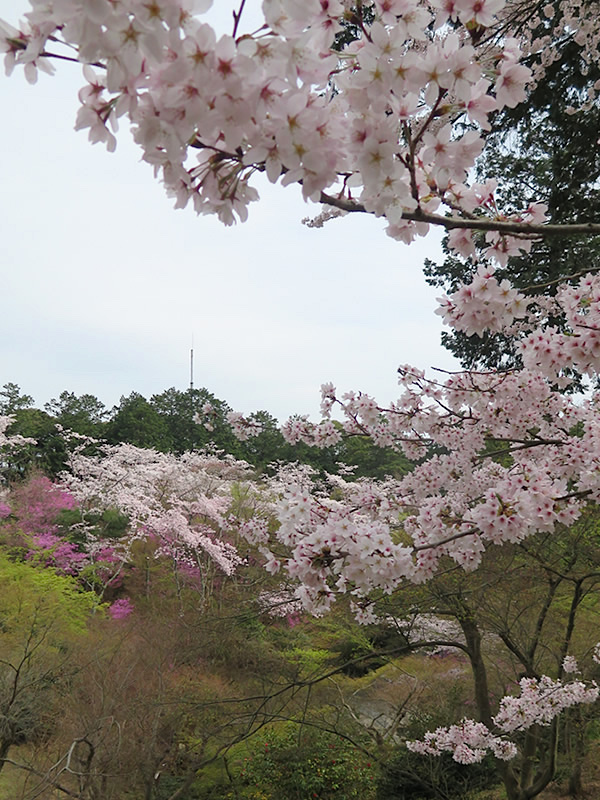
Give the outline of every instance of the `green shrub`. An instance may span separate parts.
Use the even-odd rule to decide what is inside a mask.
[[[450,754],[445,753],[440,756],[426,756],[411,752],[402,746],[397,749],[381,771],[377,787],[376,800],[465,800],[471,793],[497,785],[499,781],[493,757],[487,757],[479,764],[462,765],[453,760]]]
[[[243,796],[249,800],[307,800],[375,800],[375,788],[377,780],[377,766],[362,752],[344,739],[334,734],[296,725],[288,725],[280,729],[275,729],[256,739],[248,749],[246,758],[238,764],[238,777],[244,789]]]

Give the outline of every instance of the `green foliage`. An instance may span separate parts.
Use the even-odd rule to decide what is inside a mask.
[[[68,681],[71,673],[69,658],[72,647],[86,632],[90,614],[97,605],[96,596],[79,591],[73,580],[57,575],[51,570],[37,568],[26,563],[11,562],[4,553],[0,553],[0,770],[4,765],[4,759],[12,747],[38,740],[48,735],[56,723],[61,689]]]
[[[342,635],[332,643],[332,652],[338,656],[334,663],[340,667],[343,674],[353,677],[360,677],[382,666],[386,662],[375,654],[372,640],[361,631],[357,631],[355,635]]]
[[[291,647],[285,654],[290,663],[297,665],[301,674],[310,676],[324,671],[331,660],[331,654],[328,650],[305,647]]]
[[[102,538],[117,539],[121,538],[125,533],[129,524],[129,518],[117,509],[106,509],[98,517],[96,524],[96,528]]]
[[[85,394],[78,396],[71,392],[63,391],[58,398],[51,399],[44,407],[47,412],[54,417],[59,424],[67,429],[86,436],[101,438],[104,431],[104,420],[108,412],[103,403],[91,394]]]
[[[32,407],[34,401],[32,397],[26,394],[21,394],[20,386],[11,382],[4,384],[0,393],[0,415],[10,415],[14,414],[19,410]]]
[[[327,648],[330,653],[330,667],[338,667],[343,674],[355,679],[377,670],[386,663],[386,657],[379,655],[380,651],[389,651],[395,648],[402,648],[405,644],[405,640],[399,636],[395,628],[385,625],[371,625],[367,626],[357,625],[351,611],[340,608],[329,615],[329,620],[320,620],[318,633],[313,634],[321,647]]]
[[[168,433],[170,451],[180,454],[186,451],[200,449],[212,444],[218,449],[237,456],[239,445],[226,421],[226,413],[232,410],[227,404],[217,398],[205,388],[181,391],[171,387],[163,392],[152,396],[149,402],[164,424]],[[208,403],[212,408],[210,422],[212,426],[211,431],[194,420],[196,414],[203,415],[203,407]]]
[[[235,679],[242,675],[251,683],[257,676],[261,680],[271,680],[285,672],[287,664],[284,653],[276,645],[278,634],[275,629],[264,624],[252,610],[254,604],[246,594],[245,600],[231,596],[228,599],[226,616],[222,618],[216,609],[210,616],[198,622],[196,629],[203,643],[203,658],[221,673]]]
[[[404,455],[389,448],[381,448],[374,444],[371,438],[366,436],[351,436],[342,441],[339,447],[338,460],[345,464],[357,467],[352,474],[356,477],[370,477],[382,479],[388,476],[399,477],[408,473],[413,466]]]
[[[15,421],[10,427],[8,431],[10,435],[18,435],[35,440],[35,444],[28,444],[10,451],[4,460],[3,473],[7,480],[16,480],[24,478],[34,469],[38,469],[53,478],[65,468],[67,452],[64,440],[57,431],[55,420],[45,412],[35,408],[22,408],[15,411]]]
[[[12,561],[0,552],[0,635],[9,637],[18,644],[20,635],[42,636],[49,642],[60,642],[61,638],[72,633],[84,633],[90,615],[97,605],[97,597],[91,593],[81,592],[73,579],[58,575],[54,571],[35,567],[25,563]]]
[[[453,760],[450,754],[446,753],[436,757],[412,753],[404,747],[398,747],[386,761],[381,773],[377,786],[376,800],[465,800],[477,791],[497,785],[498,779],[494,759],[488,755],[480,764],[462,765]]]
[[[322,800],[374,800],[377,767],[370,758],[345,739],[332,733],[302,726],[290,724],[262,734],[246,746],[246,756],[237,766],[239,779],[244,788],[242,796],[251,800],[311,800],[316,797]]]
[[[181,789],[186,783],[186,778],[179,776],[166,774],[160,776],[153,796],[153,800],[169,800],[176,791]],[[191,786],[183,794],[179,796],[178,800],[205,800],[207,796],[204,792],[201,788]],[[212,797],[210,793],[208,797]]]
[[[86,525],[86,530],[102,539],[118,540],[125,534],[129,525],[129,517],[116,509],[106,509],[100,513],[83,512],[78,508],[62,510],[55,520],[61,536],[68,541],[78,544],[83,544],[86,537],[84,530],[75,526],[83,521]]]
[[[247,461],[262,471],[267,471],[268,466],[278,461],[288,460],[293,451],[293,447],[286,443],[279,428],[278,420],[266,411],[259,411],[249,416],[250,421],[261,423],[262,431],[259,435],[240,443],[240,456]],[[291,460],[295,460],[293,453]]]
[[[126,442],[142,448],[151,448],[163,452],[169,452],[172,443],[168,427],[165,421],[152,405],[140,394],[134,392],[127,397],[121,397],[119,406],[113,410],[113,414],[106,428],[106,437],[109,442],[114,443]]]
[[[261,423],[262,433],[243,442],[235,437],[226,418],[231,408],[204,388],[181,391],[172,387],[147,399],[135,392],[122,398],[109,414],[100,400],[90,394],[76,395],[65,390],[45,405],[45,411],[28,407],[33,401],[28,395],[22,396],[16,384],[5,384],[6,399],[4,406],[17,416],[9,432],[34,439],[36,443],[24,446],[7,455],[3,469],[5,478],[11,480],[24,478],[33,467],[39,469],[54,479],[67,467],[69,451],[73,444],[81,445],[79,440],[69,442],[57,429],[57,424],[67,431],[116,444],[121,442],[178,454],[188,451],[212,448],[246,461],[262,473],[272,474],[279,464],[296,462],[313,467],[321,478],[326,473],[337,474],[340,463],[355,467],[354,477],[379,477],[404,475],[412,466],[403,455],[388,448],[379,448],[366,436],[345,437],[338,445],[326,448],[312,447],[302,442],[291,444],[285,441],[276,418],[264,410],[249,415],[249,419]],[[194,420],[197,414],[208,419],[210,429]],[[208,416],[202,410],[207,403],[213,409]],[[90,454],[95,446],[89,443],[85,451]]]
[[[279,428],[279,424],[275,417],[265,411],[259,411],[250,415],[249,419],[261,424],[263,430],[260,434],[240,443],[238,451],[240,457],[252,464],[262,472],[272,474],[277,464],[295,462],[311,466],[321,474],[337,472],[340,455],[337,447],[322,448],[310,446],[303,442],[291,444],[285,440]]]

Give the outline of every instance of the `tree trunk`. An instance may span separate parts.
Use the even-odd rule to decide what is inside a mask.
[[[468,608],[462,607],[465,613],[458,618],[466,640],[474,682],[476,707],[478,711],[479,721],[483,722],[489,728],[493,727],[492,713],[486,667],[481,652],[481,635],[473,616]],[[506,790],[507,800],[528,800],[521,790],[517,776],[509,762],[496,760],[497,769]]]
[[[0,740],[0,771],[2,770],[5,764],[5,760],[12,745],[12,740],[4,738]]]
[[[568,785],[568,793],[571,798],[579,798],[585,795],[583,788],[582,775],[582,771],[583,763],[586,752],[585,733],[586,735],[586,726],[581,709],[573,709],[567,723],[571,729],[570,743],[571,757],[571,770]]]

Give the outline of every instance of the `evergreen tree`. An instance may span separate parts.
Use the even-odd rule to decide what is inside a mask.
[[[52,398],[44,407],[47,412],[56,418],[60,425],[77,433],[101,439],[104,431],[104,420],[108,413],[106,408],[100,400],[91,394],[76,395],[72,392],[62,391],[58,399]]]
[[[16,384],[11,382],[6,382],[3,386],[0,392],[0,415],[11,415],[21,409],[31,408],[34,402],[33,398],[29,395],[21,393],[20,387]]]
[[[523,208],[536,199],[548,204],[548,214],[556,223],[573,223],[597,218],[600,211],[600,154],[589,143],[597,138],[600,124],[600,107],[594,102],[587,109],[583,103],[586,88],[600,77],[599,67],[583,64],[579,47],[570,41],[562,45],[561,58],[549,66],[544,78],[532,92],[527,105],[521,105],[497,115],[487,140],[486,155],[479,165],[480,174],[495,177],[498,182],[497,197],[510,210]],[[549,284],[561,277],[592,271],[600,266],[600,244],[597,238],[547,237],[535,242],[529,253],[510,258],[506,267],[495,270],[498,280],[508,277],[515,286],[526,293],[530,287]],[[481,337],[454,331],[442,333],[442,342],[461,362],[465,368],[511,368],[519,365],[515,338],[488,332]],[[474,259],[462,259],[449,253],[446,236],[444,247],[446,257],[442,265],[426,260],[425,273],[429,283],[451,292],[473,275],[477,267]],[[546,325],[561,325],[561,319],[548,317]],[[480,250],[487,245],[482,234],[477,242]],[[568,113],[569,106],[581,108],[577,113]]]
[[[231,409],[225,402],[217,398],[205,388],[182,391],[172,387],[159,394],[152,395],[149,402],[151,406],[158,414],[165,425],[170,439],[170,451],[180,454],[187,451],[200,449],[212,444],[220,450],[237,455],[239,444],[233,435],[231,429],[226,420],[226,415]],[[195,421],[196,413],[201,415],[207,403],[212,408],[211,417],[212,431]]]
[[[126,442],[142,448],[152,448],[162,452],[168,452],[171,448],[171,439],[168,427],[165,421],[152,405],[140,393],[132,392],[128,397],[122,396],[119,406],[115,407],[106,429],[106,438],[111,443]]]

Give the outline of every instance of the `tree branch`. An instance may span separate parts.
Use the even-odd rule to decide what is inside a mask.
[[[600,235],[600,223],[548,224],[535,224],[512,221],[483,218],[467,219],[451,216],[447,217],[417,209],[413,211],[405,211],[402,218],[408,221],[422,222],[443,227],[447,230],[463,229],[499,232],[497,233],[536,237],[551,235],[569,236],[578,235],[593,236]],[[336,197],[321,191],[320,202],[348,212],[374,213],[367,210],[364,205],[356,201],[341,197]]]
[[[78,793],[74,793],[51,778],[46,774],[31,767],[14,761],[11,759],[6,758],[3,759],[4,763],[9,764],[14,767],[26,771],[39,777],[46,781],[55,789],[70,797],[76,798],[81,800],[81,795]]]

